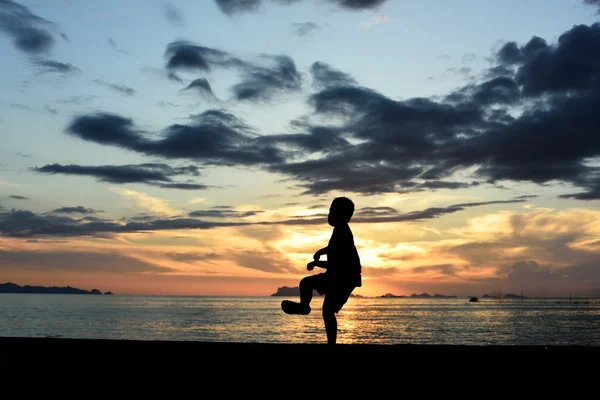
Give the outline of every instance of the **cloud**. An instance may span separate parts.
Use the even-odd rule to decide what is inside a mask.
[[[328,64],[321,62],[314,62],[311,67],[310,71],[312,76],[313,86],[320,89],[331,87],[355,86],[357,83],[354,78],[348,74],[339,70],[333,68]]]
[[[114,84],[105,82],[101,80],[96,79],[96,80],[92,81],[99,85],[103,86],[109,89],[117,92],[126,96],[133,96],[136,94],[136,90],[127,86],[120,84]]]
[[[351,10],[375,9],[379,7],[384,4],[388,0],[329,0],[330,2],[338,4],[340,7]]]
[[[58,61],[36,57],[30,59],[30,63],[38,70],[38,75],[42,74],[55,73],[66,75],[75,74],[81,72],[81,70],[69,63],[63,63]]]
[[[293,34],[297,36],[306,36],[313,33],[320,28],[319,27],[318,25],[312,22],[303,22],[301,23],[295,23],[291,26],[293,26]]]
[[[440,100],[421,98],[393,100],[373,90],[356,85],[350,87],[345,83],[327,86],[309,98],[315,112],[306,118],[329,119],[340,123],[327,127],[343,133],[343,137],[354,144],[321,157],[269,166],[270,170],[298,179],[308,194],[322,194],[335,190],[369,194],[412,191],[446,184],[448,188],[503,181],[528,182],[540,184],[559,181],[584,189],[581,193],[566,195],[578,199],[597,199],[599,194],[597,182],[600,169],[588,161],[600,158],[600,138],[594,133],[600,117],[596,111],[600,105],[600,64],[596,61],[600,47],[600,24],[576,26],[559,37],[557,44],[547,44],[536,36],[523,46],[511,46],[518,51],[499,50],[498,63],[509,63],[515,67],[504,71],[509,75],[484,78],[456,90]],[[470,182],[453,181],[451,176],[470,170]]]
[[[279,225],[298,226],[327,225],[327,217],[300,217],[275,221],[259,221],[253,222],[233,221],[205,221],[192,218],[173,217],[164,219],[151,215],[141,218],[133,218],[126,222],[102,220],[98,221],[86,219],[77,219],[49,214],[37,214],[27,210],[14,210],[0,213],[0,234],[11,237],[60,236],[72,237],[81,236],[102,236],[107,234],[186,229],[210,229],[222,227],[249,226],[275,226]],[[352,219],[352,223],[389,223],[413,221],[417,222],[440,217],[444,215],[462,211],[468,208],[497,204],[507,204],[524,202],[524,200],[503,200],[482,202],[457,204],[444,207],[434,207],[418,211],[403,213],[383,212],[362,216],[357,211],[357,216]],[[123,196],[137,200],[139,206],[155,214],[164,215],[176,215],[180,212],[168,204],[165,200],[147,195],[143,193],[125,189],[118,189],[117,192]],[[213,218],[241,218],[259,214],[259,211],[233,211],[230,207],[216,206],[210,210],[196,211],[196,215],[202,215]]]
[[[583,3],[589,5],[593,6],[597,6],[600,7],[600,0],[584,0]],[[600,13],[600,8],[598,11],[599,15]]]
[[[170,1],[163,1],[163,11],[166,18],[172,25],[177,26],[181,26],[185,25],[185,20],[184,13]]]
[[[271,0],[270,2],[261,0],[214,0],[222,12],[228,15],[232,15],[250,12],[256,12],[260,10],[264,4],[273,3],[281,5],[289,5],[305,0]],[[376,9],[385,3],[388,0],[327,0],[327,2],[337,5],[341,9],[353,11],[357,11],[369,9]]]
[[[144,193],[132,190],[126,189],[117,189],[116,192],[123,196],[127,198],[131,198],[137,201],[138,205],[142,208],[151,212],[152,213],[160,215],[171,215],[171,216],[179,214],[178,210],[170,206],[166,200],[159,198],[150,196]]]
[[[253,101],[270,99],[274,95],[280,92],[298,91],[301,86],[301,75],[297,70],[294,62],[290,57],[282,55],[261,55],[262,64],[243,60],[227,52],[198,45],[185,41],[177,41],[169,44],[165,53],[167,60],[166,69],[171,72],[179,70],[188,71],[199,71],[208,73],[215,69],[232,69],[241,74],[241,80],[231,88],[235,99],[240,101],[249,100]]]
[[[109,165],[101,166],[91,166],[71,165],[51,164],[40,167],[33,168],[34,171],[42,173],[72,175],[92,176],[103,182],[116,184],[141,183],[166,188],[192,190],[206,189],[208,187],[204,185],[181,182],[173,182],[172,177],[180,175],[189,175],[198,176],[199,172],[198,167],[194,166],[176,167],[172,167],[166,164],[154,163],[145,163],[147,164],[113,166]]]
[[[24,196],[16,195],[12,195],[8,196],[9,198],[17,200],[29,200],[29,198]]]
[[[3,268],[6,272],[13,271],[33,270],[39,272],[45,272],[50,271],[55,272],[74,273],[78,272],[127,274],[136,273],[165,273],[175,271],[170,268],[160,266],[116,253],[109,254],[104,253],[77,251],[60,251],[56,252],[50,251],[34,251],[0,250],[0,257],[3,261]]]
[[[174,124],[163,130],[161,139],[151,139],[146,137],[142,131],[134,126],[132,120],[117,115],[101,113],[76,117],[67,128],[68,133],[82,139],[106,145],[111,145],[154,156],[189,159],[219,165],[256,165],[266,163],[274,163],[284,161],[281,152],[268,144],[261,143],[251,128],[233,115],[220,110],[209,110],[192,117],[190,124]]]
[[[198,94],[202,97],[206,99],[212,100],[217,99],[208,81],[204,78],[197,78],[190,83],[187,87],[182,90],[184,91],[193,92]]]
[[[258,10],[262,4],[262,0],[215,0],[217,5],[223,13],[230,15],[240,13],[254,11]]]
[[[205,210],[199,210],[190,212],[188,215],[192,217],[209,218],[243,218],[257,215],[263,212],[259,210],[255,211],[238,211],[230,209],[224,209],[217,206],[211,209]]]
[[[44,108],[47,112],[51,114],[56,115],[58,114],[58,112],[57,110],[53,108],[48,105],[45,105]]]
[[[231,257],[238,265],[242,267],[260,271],[273,273],[292,272],[296,272],[295,268],[287,256],[276,249],[268,249],[271,251],[258,251],[250,250],[240,251],[231,255]]]
[[[10,0],[0,0],[0,32],[3,32],[12,38],[14,47],[19,50],[26,53],[33,54],[47,53],[53,46],[55,42],[53,34],[59,28],[56,24],[34,14],[25,6]]]
[[[89,208],[86,208],[82,206],[75,206],[73,207],[64,207],[56,209],[55,209],[51,212],[56,213],[71,214],[75,213],[84,214],[92,214],[97,213],[102,211]]]
[[[338,190],[366,195],[464,188],[484,184],[498,184],[503,181],[532,183],[542,185],[559,183],[575,189],[560,195],[565,198],[592,200],[600,198],[599,184],[600,137],[594,133],[600,124],[600,63],[600,23],[590,25],[577,25],[565,32],[553,44],[535,36],[524,44],[507,43],[498,51],[495,61],[479,78],[443,96],[432,98],[392,99],[374,90],[361,86],[350,76],[323,63],[315,63],[310,69],[318,92],[309,95],[308,104],[313,111],[292,123],[293,133],[262,136],[235,116],[220,110],[211,110],[190,118],[190,122],[168,126],[160,132],[145,132],[129,119],[111,114],[84,115],[74,118],[67,130],[70,134],[86,140],[127,149],[143,154],[174,159],[189,159],[209,165],[256,166],[294,181],[306,194],[319,195]],[[169,44],[167,67],[205,72],[220,68],[229,68],[241,73],[263,74],[265,66],[243,60],[226,52],[179,41]],[[258,91],[247,95],[255,96],[276,86],[256,79]],[[275,70],[286,64],[274,63]],[[293,77],[295,67],[288,69]]]
[[[337,130],[324,127],[308,127],[309,132],[305,133],[272,135],[268,135],[257,138],[257,143],[263,143],[269,146],[283,147],[288,146],[293,150],[298,150],[301,152],[315,153],[316,152],[336,152],[351,145],[343,138]],[[295,126],[304,127],[300,122]]]
[[[360,24],[364,27],[365,32],[369,30],[371,26],[378,25],[386,22],[390,19],[386,16],[375,16],[373,17],[372,17],[368,20]]]
[[[86,105],[91,103],[99,96],[91,95],[80,95],[76,96],[70,96],[66,98],[55,100],[59,103],[73,105],[79,105],[77,106]]]
[[[391,215],[395,215],[398,213],[397,210],[391,207],[364,207],[356,211],[355,216],[362,216],[366,217]]]
[[[121,49],[114,40],[109,38],[108,41],[109,44],[112,49],[117,52],[128,55],[130,54],[126,51]]]

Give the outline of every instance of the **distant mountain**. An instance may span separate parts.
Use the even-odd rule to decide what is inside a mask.
[[[412,298],[457,298],[457,296],[453,295],[448,296],[439,294],[430,295],[427,293],[423,293],[419,294],[412,294],[409,296],[407,297]]]
[[[391,293],[387,293],[379,297],[386,298],[403,298],[406,296],[400,295],[395,295]]]
[[[26,285],[24,286],[20,286],[10,282],[6,282],[8,283],[0,284],[0,293],[7,293],[30,294],[87,294],[102,295],[102,292],[97,289],[93,289],[89,291],[68,286],[64,287],[55,287],[33,286]],[[108,293],[112,294],[113,293],[107,292]]]
[[[275,293],[270,296],[300,296],[300,292],[299,287],[292,287],[284,286],[279,288],[278,288],[276,293]],[[316,296],[320,296],[318,292],[315,290],[313,290],[313,295]]]

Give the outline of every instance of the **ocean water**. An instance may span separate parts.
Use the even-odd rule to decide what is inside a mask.
[[[322,297],[314,297],[312,304],[312,313],[307,316],[285,315],[280,308],[280,302],[288,297],[223,297],[127,296],[0,294],[0,337],[45,337],[185,341],[273,343],[326,343],[326,337],[321,312]],[[600,299],[542,299],[502,300],[484,299],[473,303],[463,299],[351,298],[338,315],[338,343],[381,344],[516,345],[559,345],[600,346]]]

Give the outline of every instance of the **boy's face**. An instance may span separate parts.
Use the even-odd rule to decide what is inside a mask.
[[[342,218],[340,216],[339,207],[336,207],[333,203],[330,207],[328,217],[328,221],[329,225],[334,227],[340,224]]]

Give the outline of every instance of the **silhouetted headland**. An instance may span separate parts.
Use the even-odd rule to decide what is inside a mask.
[[[75,288],[69,286],[63,287],[55,287],[33,286],[26,285],[22,286],[9,282],[0,285],[0,293],[29,294],[83,294],[102,295],[101,291],[97,289],[92,289],[91,291]],[[103,294],[109,295],[114,294],[110,291]]]

